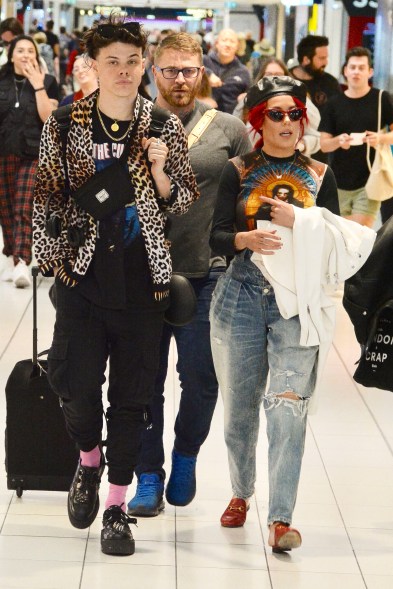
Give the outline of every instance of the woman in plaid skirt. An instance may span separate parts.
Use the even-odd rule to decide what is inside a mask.
[[[23,288],[30,285],[30,278],[28,268],[32,258],[32,219],[33,191],[38,161],[40,137],[43,124],[58,103],[58,86],[54,77],[46,74],[40,69],[38,50],[32,38],[21,34],[11,42],[7,62],[0,71],[0,220],[3,236],[3,254],[7,257],[0,276],[1,280],[13,282],[16,287]]]

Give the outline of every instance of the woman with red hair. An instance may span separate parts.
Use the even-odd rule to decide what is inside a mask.
[[[268,543],[276,553],[300,547],[302,535],[291,525],[298,487],[306,432],[308,408],[313,405],[317,382],[326,352],[325,342],[330,340],[333,320],[325,327],[325,308],[334,314],[335,305],[325,293],[325,283],[331,285],[341,272],[330,265],[331,275],[329,280],[324,253],[329,250],[329,265],[334,260],[347,261],[352,273],[360,256],[360,248],[350,253],[345,248],[350,240],[345,240],[345,230],[352,235],[356,224],[340,219],[336,184],[332,171],[325,164],[312,160],[298,151],[297,147],[307,121],[306,86],[289,76],[271,76],[263,78],[248,91],[246,99],[250,123],[260,136],[255,151],[232,159],[226,165],[221,176],[210,242],[212,252],[234,257],[228,269],[218,281],[211,306],[211,337],[214,362],[224,404],[224,424],[233,496],[220,521],[223,527],[239,527],[244,525],[256,481],[256,447],[258,438],[260,404],[265,408],[269,449],[269,502],[267,520],[269,528]],[[375,235],[359,233],[359,242],[368,254]],[[337,244],[323,242],[330,226],[335,229]]]

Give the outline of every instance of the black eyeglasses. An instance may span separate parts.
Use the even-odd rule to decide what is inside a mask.
[[[118,31],[123,30],[130,34],[137,37],[140,33],[140,22],[130,21],[128,22],[124,22],[117,25],[111,24],[106,24],[98,25],[96,31],[100,36],[105,38],[110,39],[115,37]]]
[[[201,67],[187,67],[182,69],[169,67],[163,68],[158,67],[160,66],[155,66],[157,70],[161,71],[164,78],[167,79],[175,79],[178,77],[179,73],[183,73],[184,78],[189,79],[196,78],[201,70]]]
[[[1,40],[0,45],[5,46],[3,47],[8,47],[11,43],[11,41]]]
[[[283,121],[284,117],[287,115],[292,122],[299,121],[304,115],[306,111],[306,108],[294,108],[286,111],[282,110],[275,109],[265,109],[264,113],[266,113],[266,115],[271,121],[275,122],[279,122]]]

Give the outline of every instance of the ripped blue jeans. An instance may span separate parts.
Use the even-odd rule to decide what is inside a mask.
[[[225,439],[227,447],[233,495],[247,500],[253,495],[256,477],[256,447],[258,439],[260,406],[263,401],[267,421],[269,480],[269,502],[268,525],[278,520],[290,525],[296,500],[305,440],[309,399],[314,391],[318,356],[318,346],[310,347],[299,346],[300,326],[298,316],[286,320],[280,315],[276,302],[273,288],[249,258],[247,250],[234,259],[225,275],[220,278],[213,295],[211,310],[211,338],[214,363],[224,404],[225,427]],[[266,390],[268,375],[270,375],[269,386]]]

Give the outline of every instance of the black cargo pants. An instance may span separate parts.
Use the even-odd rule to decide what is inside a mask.
[[[77,288],[70,289],[57,280],[56,285],[57,297],[56,320],[52,345],[48,355],[48,379],[55,392],[62,398],[67,430],[79,449],[87,452],[102,442],[103,414],[102,387],[106,380],[105,371],[109,359],[108,407],[106,411],[107,421],[107,446],[108,478],[110,483],[121,485],[130,485],[137,462],[142,430],[149,425],[146,407],[152,397],[158,366],[159,349],[164,315],[162,308],[135,308],[124,310],[112,310],[99,307],[80,295]]]

